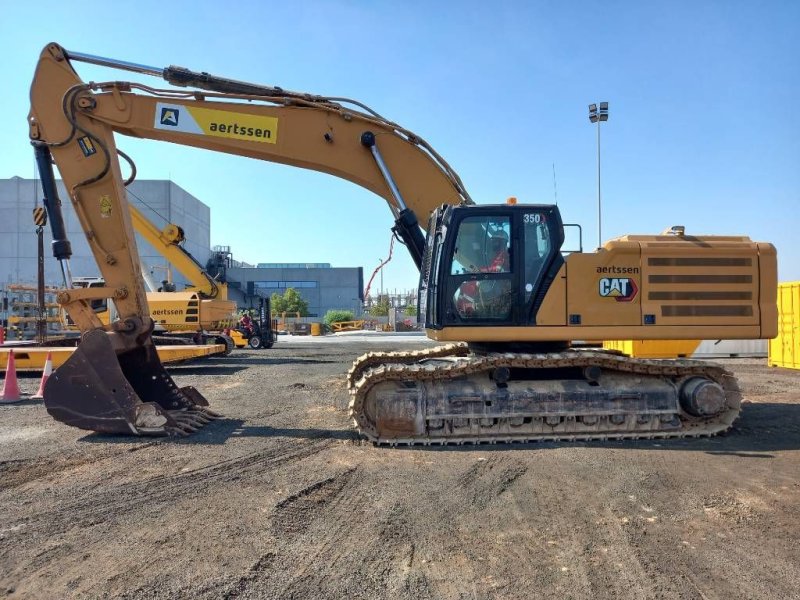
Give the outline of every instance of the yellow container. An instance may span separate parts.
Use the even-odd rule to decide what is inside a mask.
[[[768,353],[768,365],[796,369],[800,369],[800,282],[787,282],[778,284],[778,337],[769,340]]]
[[[615,340],[603,342],[603,349],[615,350],[627,355],[638,358],[668,358],[689,357],[695,352],[701,341],[702,340]]]
[[[321,336],[322,334],[322,328],[320,323],[311,323],[310,332],[312,336]]]

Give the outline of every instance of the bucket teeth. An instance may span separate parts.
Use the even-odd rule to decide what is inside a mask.
[[[197,432],[198,428],[193,427],[188,424],[184,423],[179,423],[178,428],[181,432],[181,433],[186,435]]]
[[[165,430],[165,435],[172,437],[187,437],[192,432],[184,430],[184,428],[175,426],[177,427],[170,427]]]
[[[212,410],[205,407],[199,407],[198,410],[202,412],[206,417],[212,420],[215,420],[222,417],[222,415]]]
[[[210,422],[210,420],[204,416],[202,412],[194,410],[190,411],[174,411],[170,413],[170,417],[177,423],[179,427],[186,429],[191,429],[192,433]]]
[[[191,385],[180,389],[162,366],[151,340],[129,351],[116,355],[109,336],[120,335],[98,329],[87,333],[72,356],[49,378],[44,391],[44,402],[48,411],[56,420],[72,426],[96,432],[153,436],[182,436],[189,435],[221,415],[207,408],[209,402]]]

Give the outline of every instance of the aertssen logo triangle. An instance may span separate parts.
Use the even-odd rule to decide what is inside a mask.
[[[175,126],[176,127],[178,126],[179,118],[179,110],[172,108],[165,107],[161,109],[160,123],[163,125]]]

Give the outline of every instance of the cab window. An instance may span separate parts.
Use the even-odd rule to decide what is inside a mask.
[[[510,243],[511,223],[510,216],[488,216],[466,217],[459,225],[450,272],[451,277],[455,278],[455,287],[452,297],[455,313],[463,320],[507,320],[511,314],[514,298],[514,292],[512,278],[512,260]]]
[[[552,249],[552,245],[547,214],[541,210],[523,214],[524,248],[523,286],[525,293],[525,303],[529,302],[539,284],[540,276],[548,261]]]

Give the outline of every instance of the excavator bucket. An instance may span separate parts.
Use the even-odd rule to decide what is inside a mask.
[[[220,415],[208,409],[208,401],[192,386],[178,388],[161,363],[151,339],[133,350],[117,354],[106,332],[98,329],[86,333],[73,355],[47,380],[43,396],[46,409],[55,419],[68,425],[97,432],[154,436],[175,435],[188,435]]]

